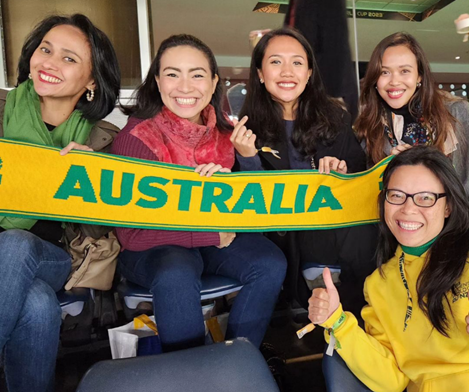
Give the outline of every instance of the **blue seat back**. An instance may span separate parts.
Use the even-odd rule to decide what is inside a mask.
[[[72,290],[66,291],[62,289],[57,293],[57,297],[59,302],[62,309],[62,317],[64,318],[67,314],[72,316],[76,316],[82,312],[85,302],[89,300],[92,295],[91,289],[85,288],[73,288]]]
[[[201,299],[204,300],[223,296],[241,289],[243,285],[238,281],[228,277],[217,275],[202,275],[202,280]],[[117,290],[121,298],[123,298],[127,306],[131,309],[135,309],[140,302],[152,302],[152,295],[149,290],[127,280],[123,280],[118,285]]]
[[[100,362],[96,364],[86,373],[76,392],[130,392],[179,392],[183,391],[200,392],[242,392],[246,391],[267,392],[279,392],[277,385],[261,353],[250,343],[244,339],[239,339],[207,346],[203,346],[159,355]]]
[[[339,277],[341,270],[340,265],[328,265],[313,263],[305,263],[302,267],[302,273],[305,280],[310,290],[320,286],[324,287],[324,283],[322,277],[323,271],[326,267],[330,269],[333,279],[335,283],[339,282]]]

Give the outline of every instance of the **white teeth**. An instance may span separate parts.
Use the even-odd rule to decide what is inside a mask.
[[[192,105],[196,103],[196,98],[175,98],[178,104],[187,105]]]
[[[51,76],[47,75],[41,73],[40,75],[41,79],[42,79],[48,82],[53,83],[60,83],[62,80],[59,79]]]
[[[405,90],[401,90],[397,91],[390,91],[387,93],[391,96],[397,96],[405,92],[403,91]]]
[[[280,87],[291,88],[295,87],[296,84],[294,83],[279,83],[279,85]]]
[[[399,227],[400,227],[405,230],[408,230],[413,231],[417,230],[423,226],[423,224],[417,223],[410,223],[398,222]]]

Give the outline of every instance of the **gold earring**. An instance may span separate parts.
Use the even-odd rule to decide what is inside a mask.
[[[92,102],[94,98],[94,90],[91,90],[90,88],[86,94],[86,98],[88,102]]]

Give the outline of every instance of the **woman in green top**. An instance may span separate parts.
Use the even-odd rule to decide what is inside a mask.
[[[64,155],[73,148],[90,151],[103,148],[112,141],[112,135],[96,123],[112,111],[117,100],[120,84],[120,74],[116,56],[109,39],[84,16],[78,14],[70,17],[51,16],[39,23],[26,40],[22,50],[18,68],[18,86],[2,100],[0,95],[0,112],[3,116],[3,126],[0,130],[0,137],[62,148],[59,154]],[[44,221],[0,216],[0,352],[4,352],[6,381],[10,392],[32,391],[37,392],[52,391],[54,386],[54,372],[61,320],[61,310],[55,294],[63,285],[70,271],[70,255],[61,247],[62,228],[60,222]]]

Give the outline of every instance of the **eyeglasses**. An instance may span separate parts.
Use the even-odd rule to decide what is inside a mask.
[[[409,197],[412,199],[415,205],[420,207],[427,208],[434,206],[438,199],[446,196],[446,193],[420,192],[413,194],[409,194],[399,190],[395,189],[387,189],[385,192],[386,201],[391,204],[396,205],[402,205],[406,202]]]

